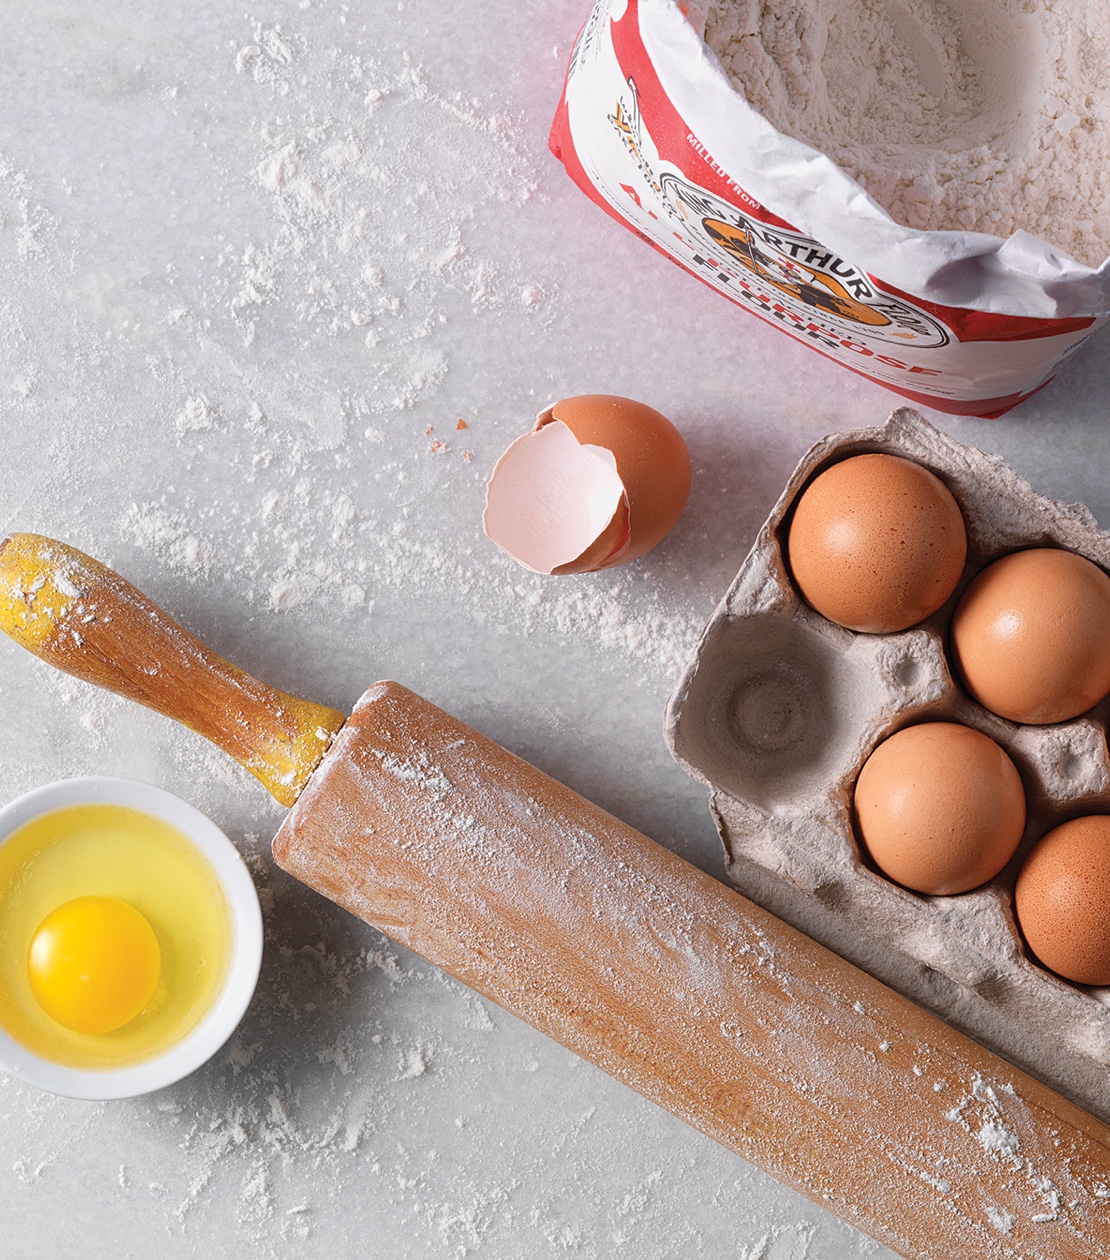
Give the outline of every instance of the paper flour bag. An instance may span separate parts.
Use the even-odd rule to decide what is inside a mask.
[[[954,414],[996,417],[1032,395],[1103,324],[1110,313],[1110,261],[1090,268],[1023,230],[1004,239],[976,231],[921,231],[901,226],[849,175],[820,150],[780,132],[737,91],[703,38],[704,16],[673,0],[598,0],[573,49],[549,144],[572,178],[601,207],[694,275],[741,306],[854,371],[920,404]]]

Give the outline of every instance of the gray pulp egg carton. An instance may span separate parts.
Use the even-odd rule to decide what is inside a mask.
[[[1110,812],[1110,764],[1105,737],[1110,701],[1068,723],[1042,727],[1017,725],[985,711],[960,689],[946,656],[951,611],[971,577],[999,555],[1028,546],[1059,544],[1110,570],[1110,540],[1085,508],[1057,503],[1038,494],[998,458],[959,444],[904,407],[881,426],[824,438],[803,457],[731,586],[705,628],[668,705],[666,731],[673,755],[691,776],[707,785],[731,880],[744,894],[1104,1119],[1110,1121],[1110,990],[1080,988],[1056,978],[1027,956],[1013,916],[1012,893],[1018,867],[1031,845],[1056,823],[1087,812]],[[792,503],[811,478],[830,463],[867,452],[887,452],[919,462],[942,477],[962,509],[968,532],[968,561],[956,593],[936,614],[906,632],[886,635],[857,634],[829,622],[805,604],[791,584],[785,544]],[[1029,804],[1028,824],[1016,857],[993,882],[969,894],[930,897],[907,892],[870,868],[854,836],[850,809],[855,778],[879,741],[908,724],[935,719],[959,721],[991,736],[1009,753],[1023,777]]]

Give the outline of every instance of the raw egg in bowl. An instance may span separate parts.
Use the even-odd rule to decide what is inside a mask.
[[[29,792],[0,811],[0,1066],[15,1077],[61,1096],[101,1100],[134,1096],[172,1084],[210,1059],[236,1028],[255,990],[262,957],[262,920],[256,891],[242,858],[222,830],[191,805],[155,786],[119,778],[93,777],[60,781]]]

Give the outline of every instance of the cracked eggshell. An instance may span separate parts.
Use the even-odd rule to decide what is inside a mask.
[[[691,488],[691,466],[686,445],[676,427],[659,412],[641,403],[612,395],[582,395],[562,400],[540,414],[533,430],[515,441],[497,463],[488,483],[483,524],[486,534],[502,550],[536,573],[555,574],[593,572],[637,559],[663,539],[681,516]]]
[[[1084,508],[1050,501],[1011,471],[1000,458],[961,445],[905,407],[879,427],[833,434],[805,454],[706,628],[672,694],[666,717],[667,740],[678,763],[710,789],[710,808],[725,848],[727,873],[741,892],[1109,1122],[1106,1072],[1110,1065],[1110,988],[1078,988],[1046,970],[1027,948],[1015,923],[1014,883],[1025,855],[1042,835],[1078,815],[1110,816],[1109,697],[1070,722],[1044,726],[1017,724],[984,709],[959,686],[947,647],[954,610],[975,576],[1004,555],[1031,547],[1061,547],[1110,572],[1110,539]],[[908,631],[881,634],[855,633],[829,621],[803,600],[792,579],[786,553],[788,530],[797,499],[822,471],[854,456],[880,452],[916,462],[939,476],[955,497],[967,528],[967,563],[955,591],[942,606]],[[1017,851],[1001,872],[980,888],[958,895],[921,895],[873,870],[852,821],[853,792],[862,767],[879,744],[903,729],[930,722],[959,723],[993,739],[1012,760],[1025,786],[1028,819]]]

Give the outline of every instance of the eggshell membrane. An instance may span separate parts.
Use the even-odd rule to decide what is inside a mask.
[[[799,496],[789,528],[787,550],[794,581],[808,603],[829,620],[853,630],[874,634],[893,633],[912,627],[940,608],[953,592],[962,574],[967,552],[966,528],[957,502],[942,481],[924,466],[896,456],[875,453],[851,457],[823,470]]]
[[[1029,948],[1043,965],[1074,983],[1097,986],[1110,985],[1110,816],[1090,815],[1067,821],[1046,834],[1029,853],[1019,874],[1015,889],[1015,913]]]
[[[986,567],[969,585],[954,612],[951,635],[951,654],[964,685],[975,700],[991,711],[1014,722],[1043,725],[1068,720],[1086,712],[1110,691],[1110,576],[1086,558],[1072,552],[1051,548],[1035,548],[1012,553]]]
[[[644,404],[619,396],[597,394],[576,396],[559,401],[540,415],[535,425],[538,430],[556,420],[567,426],[581,443],[601,447],[611,452],[625,489],[628,513],[628,534],[622,545],[593,567],[599,569],[630,562],[656,546],[676,524],[686,506],[693,474],[687,446],[678,430],[663,414]]]
[[[989,881],[1004,868],[1018,848],[1026,821],[1026,799],[1021,777],[1009,756],[990,737],[959,723],[931,722],[902,729],[878,746],[862,767],[855,786],[854,803],[858,836],[876,866],[890,879],[920,894],[951,895],[968,891]]]
[[[539,573],[583,572],[596,567],[624,545],[628,532],[627,496],[612,453],[604,448],[581,443],[564,424],[554,423],[524,435],[513,442],[498,461],[488,482],[483,524],[487,536],[526,568]]]

